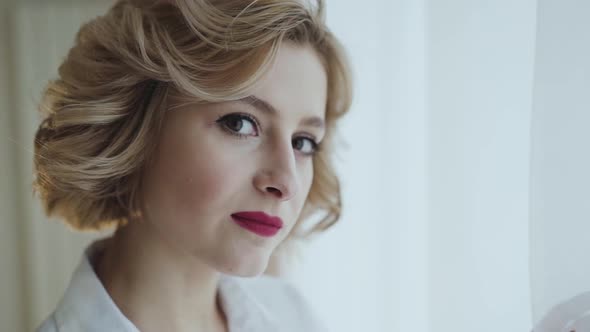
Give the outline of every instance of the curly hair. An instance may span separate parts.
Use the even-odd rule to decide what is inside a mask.
[[[326,109],[326,138],[314,160],[314,180],[295,229],[302,231],[301,222],[320,211],[322,218],[306,231],[306,235],[324,230],[337,222],[341,213],[341,197],[339,183],[331,162],[334,132],[337,120],[349,110],[352,97],[350,71],[343,48],[324,23],[324,5],[320,0],[314,8],[297,0],[208,0],[118,0],[106,14],[83,25],[78,32],[74,45],[59,68],[58,78],[47,83],[39,109],[44,118],[36,132],[34,163],[35,170],[34,191],[40,196],[46,215],[62,217],[68,225],[78,230],[93,230],[126,223],[141,212],[141,176],[152,160],[166,109],[172,96],[187,97],[202,103],[228,101],[243,98],[269,67],[282,43],[287,42],[311,46],[319,56],[328,76],[328,91]]]

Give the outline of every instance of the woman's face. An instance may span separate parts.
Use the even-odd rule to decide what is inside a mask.
[[[313,156],[315,145],[323,139],[325,132],[323,127],[327,94],[327,80],[324,68],[312,48],[285,44],[279,51],[275,62],[260,84],[251,90],[250,97],[240,101],[214,104],[185,106],[169,110],[166,117],[155,162],[144,178],[144,197],[146,208],[145,221],[157,230],[158,236],[176,249],[192,255],[220,272],[244,276],[258,275],[263,272],[273,251],[292,229],[302,209],[313,181]],[[241,226],[233,219],[232,214],[254,211],[281,218],[283,225],[274,236],[263,236]]]

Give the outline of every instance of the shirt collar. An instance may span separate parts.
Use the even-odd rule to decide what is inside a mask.
[[[243,332],[276,331],[280,330],[278,322],[273,317],[265,306],[257,300],[256,294],[253,294],[253,290],[245,288],[239,277],[226,276],[220,277],[219,285],[219,289],[222,308],[227,318],[230,332],[237,331]]]
[[[112,300],[96,275],[90,261],[93,256],[104,247],[105,240],[95,242],[86,249],[80,263],[74,273],[62,300],[55,313],[56,322],[61,331],[67,332],[74,331],[87,331],[92,332],[105,331],[128,332],[140,332],[122,313]]]
[[[98,332],[106,331],[123,332],[139,332],[132,322],[120,311],[109,295],[96,275],[91,263],[93,259],[104,247],[106,239],[94,242],[86,249],[65,293],[63,298],[55,312],[55,318],[60,331],[67,332],[79,331]],[[218,286],[221,307],[227,319],[230,332],[251,332],[265,330],[274,331],[279,330],[279,325],[264,305],[257,300],[257,296],[241,282],[241,278],[222,274]]]

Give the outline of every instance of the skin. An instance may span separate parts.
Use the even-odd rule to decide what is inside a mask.
[[[97,273],[105,288],[122,312],[142,331],[227,331],[226,318],[218,303],[217,288],[220,273],[242,276],[256,276],[263,273],[274,250],[288,235],[297,220],[310,189],[313,178],[313,157],[306,154],[314,151],[312,141],[321,142],[325,132],[319,122],[324,122],[327,93],[327,77],[320,59],[310,46],[282,45],[272,67],[250,94],[276,108],[276,115],[266,112],[252,105],[252,100],[202,105],[188,105],[168,110],[154,164],[145,174],[143,198],[147,209],[141,220],[132,222],[118,230],[108,243],[103,255],[97,259]],[[261,211],[282,218],[284,227],[273,237],[262,237],[239,226],[229,216],[239,211]],[[224,117],[236,113],[246,113],[255,118],[258,124],[248,120]],[[237,131],[245,137],[233,135]]]

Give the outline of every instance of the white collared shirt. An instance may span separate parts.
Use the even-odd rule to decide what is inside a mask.
[[[265,275],[253,278],[245,278],[222,275],[219,281],[220,304],[225,314],[230,332],[261,332],[272,331],[297,332],[301,331],[310,332],[327,331],[310,310],[305,300],[295,287],[284,280]],[[107,331],[120,332],[140,332],[137,328],[118,308],[109,295],[96,275],[90,261],[103,246],[103,241],[96,241],[86,249],[65,293],[54,312],[38,327],[37,332],[103,332]]]

